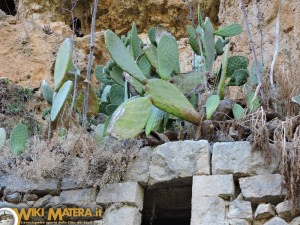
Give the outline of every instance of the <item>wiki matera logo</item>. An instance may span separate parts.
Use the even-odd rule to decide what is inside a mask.
[[[0,225],[18,225],[18,217],[16,213],[13,209],[7,208],[1,208],[0,211]]]

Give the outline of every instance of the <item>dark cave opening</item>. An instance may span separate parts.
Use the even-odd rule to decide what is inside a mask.
[[[173,187],[173,186],[152,190],[145,190],[144,205],[143,213],[142,225],[190,225],[191,213],[191,207],[192,189],[191,184],[187,186]]]
[[[7,15],[11,15],[15,16],[17,12],[16,6],[15,5],[14,0],[1,0],[0,3],[0,9],[6,13]]]

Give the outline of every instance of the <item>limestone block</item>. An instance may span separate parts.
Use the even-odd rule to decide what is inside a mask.
[[[5,188],[4,192],[7,194],[16,192],[27,193],[42,195],[53,194],[58,194],[60,190],[60,183],[58,180],[54,179],[45,179],[37,183],[35,182],[31,182],[27,180],[23,179],[19,177],[9,176],[1,176],[0,179],[0,189],[4,189]]]
[[[229,203],[229,210],[227,216],[227,218],[232,219],[245,219],[251,222],[253,220],[251,202],[247,201],[239,200],[241,199],[237,199]]]
[[[261,219],[268,219],[276,215],[274,208],[271,204],[259,204],[255,212],[254,217],[254,218],[258,220]]]
[[[226,219],[225,207],[226,207],[225,201],[222,198],[218,197],[207,197],[193,196],[192,199],[192,208],[191,225],[229,225],[228,221]]]
[[[130,206],[123,206],[116,204],[118,205],[113,205],[106,210],[104,214],[103,223],[103,225],[141,225],[141,222],[142,216],[138,208]]]
[[[113,184],[108,184],[101,187],[99,192],[97,196],[96,202],[101,205],[105,206],[109,204],[116,203],[126,203],[126,204],[135,206],[142,210],[143,208],[144,191],[143,190],[139,184],[134,182],[127,182],[123,183]]]
[[[280,174],[270,174],[266,175],[259,175],[251,177],[241,178],[240,177],[239,182],[242,193],[246,200],[250,200],[251,202],[256,203],[258,204],[263,202],[265,203],[269,203],[276,204],[282,201],[286,192],[285,190],[282,190],[282,178]]]
[[[292,202],[290,201],[286,201],[279,203],[276,207],[276,211],[279,217],[287,221],[291,221],[293,217],[298,216],[300,215],[300,205],[297,207],[294,215],[292,215]]]
[[[300,217],[298,217],[294,218],[291,222],[290,225],[299,225],[300,223]]]
[[[194,176],[193,179],[193,196],[206,197],[218,196],[224,199],[228,200],[234,196],[235,194],[235,187],[233,177],[232,175],[217,175],[207,176],[203,175],[205,176]]]
[[[255,175],[260,174],[267,174],[274,173],[278,171],[279,161],[275,156],[275,151],[273,154],[272,162],[270,166],[266,166],[264,160],[260,151],[252,152],[250,142],[239,141],[241,142],[222,142],[213,144],[212,165],[212,174],[233,174],[238,177],[243,176]]]
[[[61,203],[66,205],[83,206],[84,206],[92,202],[95,202],[96,198],[96,188],[85,188],[87,189],[70,190],[66,191],[62,191],[60,195]]]
[[[16,193],[6,195],[5,197],[8,202],[18,204],[16,203],[20,203],[22,198],[21,194],[17,192],[14,192]]]
[[[149,182],[151,186],[152,185],[160,182],[164,182],[182,178],[190,178],[195,175],[210,175],[210,146],[207,140],[197,141],[191,141],[189,140],[187,141],[169,142],[159,146],[154,149],[152,159],[150,166],[150,178]]]
[[[248,221],[244,219],[228,219],[229,225],[250,225],[252,224]]]
[[[266,225],[288,225],[288,223],[284,220],[278,217],[273,217],[273,218],[269,220],[265,223],[263,224]]]
[[[145,186],[147,185],[149,178],[149,166],[151,161],[152,155],[152,151],[150,147],[147,147],[140,149],[135,159],[130,162],[129,162],[125,175],[123,176],[123,180],[125,181],[129,181],[138,182],[140,185]]]

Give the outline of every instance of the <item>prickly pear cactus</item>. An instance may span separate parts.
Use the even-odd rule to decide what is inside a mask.
[[[158,131],[164,119],[166,113],[163,111],[152,105],[149,117],[147,121],[147,123],[145,128],[145,132],[147,136],[150,135],[151,131],[155,131],[154,132]]]
[[[1,149],[5,144],[6,138],[6,133],[4,128],[0,128],[0,151]]]
[[[205,29],[204,27],[203,44],[205,52],[205,61],[206,71],[211,71],[215,58],[216,53],[214,37],[214,29],[212,24],[208,17],[205,21],[204,23]]]
[[[66,81],[60,89],[53,101],[53,103],[50,116],[51,121],[55,121],[58,117],[58,116],[62,109],[72,89],[73,83],[72,81]]]
[[[56,58],[54,73],[54,91],[58,91],[58,89],[63,85],[66,76],[72,66],[72,41],[68,38],[64,40],[64,41],[60,47]]]
[[[101,102],[99,105],[99,113],[107,114],[106,107],[110,104],[107,102]]]
[[[231,77],[233,76],[235,71],[239,69],[247,69],[249,62],[248,58],[247,58],[243,56],[232,56],[228,58],[227,74],[226,75],[227,77]]]
[[[108,29],[105,33],[105,41],[107,48],[115,62],[125,71],[138,80],[142,83],[146,83],[147,78],[145,77],[143,73],[135,62],[134,58],[133,57],[120,39],[115,33]]]
[[[249,75],[249,73],[247,69],[238,69],[237,71],[236,69],[232,77],[231,78],[229,85],[238,86],[240,86],[246,83],[248,79]]]
[[[41,87],[42,89],[42,94],[43,98],[47,101],[47,103],[51,105],[52,103],[53,97],[53,93],[54,93],[51,87],[47,81],[43,80],[42,83]]]
[[[124,96],[125,92],[124,87],[119,86],[121,85],[115,84],[113,86],[112,84],[112,88],[111,86],[109,97],[110,95],[110,101],[111,103],[119,106],[120,104],[124,102]]]
[[[199,124],[199,118],[200,118],[198,113],[191,104],[188,100],[176,86],[166,81],[159,79],[152,79],[148,80],[145,86],[145,93],[150,96],[154,105],[158,108],[180,118],[189,122],[193,123],[197,125]]]
[[[150,113],[151,107],[152,105],[149,97],[141,97],[143,98],[138,98],[131,100],[129,100],[120,105],[118,108],[113,114],[108,127],[107,132],[111,135],[119,139],[123,140],[133,138],[137,136],[141,132],[145,126]]]
[[[238,104],[234,104],[232,109],[234,117],[236,120],[240,120],[244,118],[244,110],[242,106]]]
[[[153,27],[149,29],[148,33],[148,37],[152,45],[157,46],[157,41],[156,43],[155,36],[156,29],[157,28]]]
[[[124,80],[122,76],[123,71],[122,69],[118,67],[114,67],[111,72],[112,77],[114,81],[118,84],[122,86],[124,86],[125,81]]]
[[[145,76],[148,78],[150,77],[151,68],[151,64],[146,55],[143,55],[138,61],[137,63],[139,67]]]
[[[189,94],[195,90],[197,86],[201,84],[203,81],[203,74],[202,72],[198,70],[199,71],[193,71],[189,73],[185,74],[181,74],[175,77],[174,76],[174,81],[173,83],[184,95]]]
[[[300,105],[300,95],[292,97],[292,101]]]
[[[250,113],[253,113],[254,112],[259,108],[260,104],[258,97],[256,95],[256,99],[255,97],[254,99],[255,93],[256,92],[250,91],[246,97],[246,104],[248,108],[250,111]]]
[[[110,104],[106,106],[106,111],[108,116],[109,114],[109,116],[113,114],[114,112],[118,107],[119,106],[114,104]]]
[[[111,85],[115,83],[114,82],[112,79],[108,78],[107,79],[107,75],[104,71],[104,67],[105,68],[103,65],[99,65],[95,68],[94,72],[96,77],[99,81],[100,82],[107,85]]]
[[[206,103],[206,116],[208,120],[211,119],[211,118],[213,114],[217,108],[220,102],[220,97],[217,95],[213,95],[209,97],[208,96]]]
[[[197,41],[195,30],[193,26],[192,25],[188,25],[186,28],[188,34],[189,42],[190,45],[194,52],[198,55],[200,55],[200,49],[198,39]]]
[[[141,55],[143,54],[143,50],[142,50],[141,46],[143,43],[141,39],[139,37],[137,32],[137,28],[135,23],[133,23],[131,33],[131,39],[130,43],[132,52],[135,60]]]
[[[236,23],[229,25],[225,27],[223,27],[214,32],[215,35],[225,37],[232,37],[238,35],[242,32],[242,26],[239,24]]]
[[[218,39],[215,44],[215,47],[217,55],[222,55],[224,53],[224,49],[225,43],[222,39],[223,38],[218,38]]]
[[[158,51],[158,61],[159,75],[162,79],[167,80],[169,79],[172,72],[177,65],[179,60],[179,55],[178,46],[176,40],[172,37],[168,35],[165,35],[160,38],[157,51]]]
[[[110,101],[109,96],[110,91],[111,87],[111,85],[106,85],[103,91],[102,90],[101,101],[104,102],[109,102]]]
[[[154,46],[150,46],[143,51],[145,51],[145,55],[146,55],[150,63],[154,68],[156,71],[157,73],[158,71],[158,57],[157,48]]]
[[[21,123],[20,122],[12,131],[10,137],[10,141],[12,153],[15,155],[19,155],[19,154],[23,153],[26,148],[29,136],[28,133],[28,129],[26,125]]]

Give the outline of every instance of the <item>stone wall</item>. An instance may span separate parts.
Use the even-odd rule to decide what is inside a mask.
[[[83,186],[77,185],[75,180],[66,179],[60,181],[50,178],[37,184],[7,176],[0,177],[0,188],[3,201],[0,203],[0,207],[42,207],[46,208],[53,207],[89,207],[95,210],[99,208],[104,209],[104,216],[102,220],[93,221],[94,224],[113,225],[146,225],[151,213],[156,213],[157,219],[166,218],[175,218],[179,220],[183,218],[188,218],[188,224],[195,225],[282,225],[286,224],[295,225],[300,225],[300,205],[294,214],[292,214],[292,204],[285,199],[286,190],[282,186],[282,178],[279,172],[279,161],[273,152],[272,164],[267,165],[263,161],[261,151],[252,152],[250,142],[233,142],[215,143],[211,146],[208,141],[183,141],[166,143],[153,149],[146,147],[141,149],[135,159],[129,163],[127,171],[123,176],[123,183],[113,184],[107,184],[101,187],[96,187],[92,185]]]

